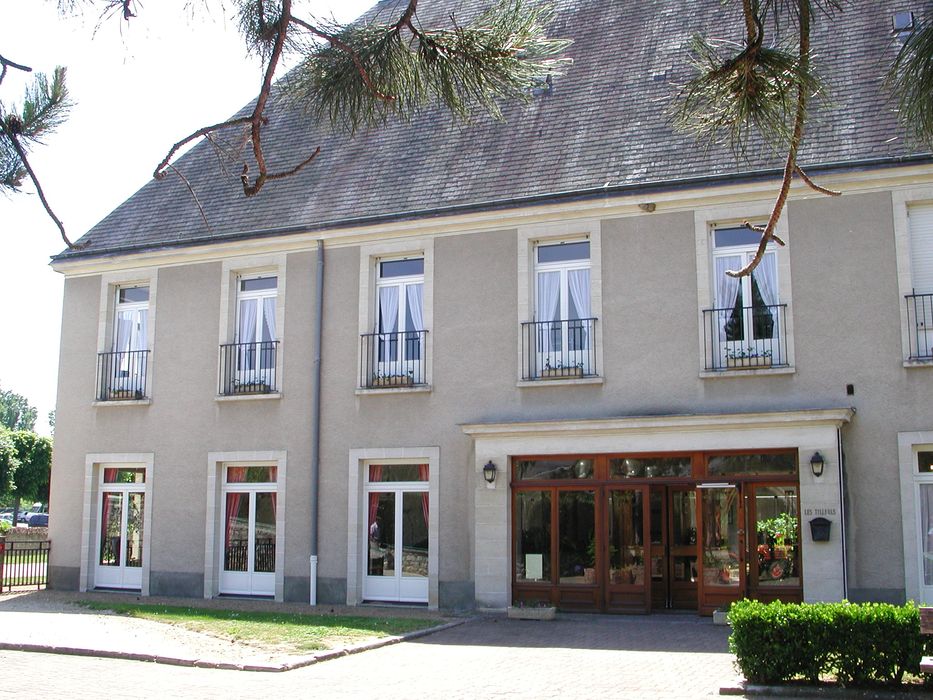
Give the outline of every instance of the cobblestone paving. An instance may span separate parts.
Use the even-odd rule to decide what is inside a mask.
[[[424,638],[350,656],[285,673],[257,673],[175,667],[129,661],[0,651],[0,661],[6,678],[40,678],[44,697],[95,698],[151,697],[190,698],[281,697],[285,694],[321,698],[617,698],[621,700],[659,698],[702,698],[716,695],[720,686],[735,683],[736,676],[727,647],[728,629],[713,626],[709,619],[690,615],[633,617],[566,615],[553,622],[510,621],[500,617],[482,618]]]

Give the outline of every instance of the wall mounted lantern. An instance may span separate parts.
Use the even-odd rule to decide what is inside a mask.
[[[818,450],[813,455],[810,460],[811,469],[814,477],[821,477],[823,473],[825,460]]]
[[[495,482],[497,474],[497,467],[490,459],[483,468],[483,476],[486,482],[491,485]]]

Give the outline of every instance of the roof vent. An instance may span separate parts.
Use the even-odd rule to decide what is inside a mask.
[[[896,35],[901,41],[905,40],[910,33],[915,29],[915,20],[913,11],[901,11],[895,13],[892,18],[892,33]]]

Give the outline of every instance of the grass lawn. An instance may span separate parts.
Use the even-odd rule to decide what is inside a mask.
[[[363,616],[346,616],[226,610],[176,606],[105,603],[85,601],[80,605],[91,609],[112,611],[118,614],[179,626],[189,630],[287,652],[305,652],[332,648],[369,639],[400,634],[437,625],[442,621],[438,618],[402,618]]]

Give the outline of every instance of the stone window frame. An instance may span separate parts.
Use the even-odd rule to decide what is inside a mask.
[[[439,604],[439,541],[440,505],[439,490],[440,448],[436,446],[419,447],[377,448],[354,448],[349,451],[348,478],[347,563],[347,606],[359,605],[362,601],[362,587],[364,571],[362,547],[369,540],[365,515],[368,511],[364,504],[366,477],[365,471],[370,464],[412,463],[429,464],[428,484],[429,504],[428,533],[429,550],[428,563],[428,609],[437,609]]]
[[[280,450],[256,451],[208,452],[206,480],[206,510],[204,552],[204,582],[203,595],[206,600],[219,596],[220,558],[222,550],[219,541],[224,529],[220,519],[222,514],[223,470],[229,466],[273,466],[277,467],[276,488],[276,525],[275,586],[274,601],[284,602],[286,530],[287,462],[287,451]]]
[[[141,575],[141,596],[150,596],[150,576],[152,553],[151,539],[152,531],[152,506],[154,474],[154,453],[89,453],[85,457],[84,497],[82,507],[80,564],[79,569],[79,591],[83,593],[93,589],[93,575],[96,559],[96,540],[99,521],[97,507],[100,491],[102,469],[115,467],[126,468],[141,468],[145,469],[144,506],[143,559]]]
[[[560,222],[522,226],[517,229],[517,312],[516,387],[562,386],[584,384],[600,384],[604,382],[603,339],[601,233],[601,221],[597,219],[585,219]],[[537,246],[588,239],[590,245],[590,293],[591,315],[597,319],[595,330],[596,377],[537,380],[524,380],[522,370],[525,360],[523,354],[521,324],[531,321],[534,317],[536,272],[535,257]]]
[[[286,269],[287,256],[283,253],[278,254],[259,255],[227,259],[222,262],[222,271],[219,318],[219,335],[217,357],[217,376],[221,376],[221,359],[220,346],[234,342],[237,318],[238,282],[242,278],[274,274],[277,278],[277,286],[275,320],[278,343],[276,357],[276,384],[275,391],[263,394],[215,395],[215,401],[233,401],[275,399],[281,398],[285,381],[284,365],[285,333]]]
[[[703,311],[713,308],[715,300],[713,276],[714,272],[712,235],[716,227],[740,225],[745,220],[767,220],[770,216],[774,203],[758,201],[696,208],[694,214],[697,285],[698,357],[699,376],[704,379],[779,374],[791,374],[796,372],[790,250],[792,244],[786,207],[775,227],[775,234],[787,244],[776,247],[779,300],[786,305],[784,324],[787,352],[787,367],[751,369],[705,370],[705,359],[709,341],[704,334]]]
[[[357,341],[357,360],[354,378],[356,395],[374,395],[431,392],[433,384],[433,339],[434,319],[434,237],[419,237],[360,245],[360,264],[358,322],[358,338],[373,331],[377,317],[377,266],[380,261],[397,259],[405,257],[422,257],[424,261],[422,300],[423,327],[426,331],[424,342],[424,385],[401,387],[360,388],[359,370],[363,365],[363,352],[361,342]]]

